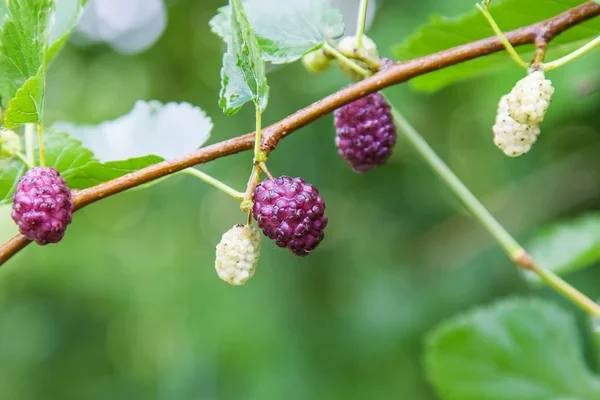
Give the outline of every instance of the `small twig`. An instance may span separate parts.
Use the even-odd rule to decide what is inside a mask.
[[[501,51],[505,48],[500,39],[495,36],[462,45],[412,60],[391,65],[375,75],[324,98],[264,129],[263,151],[270,152],[285,137],[340,107],[366,95],[382,89],[446,67]],[[80,209],[92,203],[148,182],[190,167],[254,148],[255,134],[251,133],[202,148],[175,159],[167,160],[95,186],[76,192],[73,197],[75,208]],[[506,37],[514,47],[533,43],[542,31],[548,41],[564,31],[600,14],[600,5],[590,1],[544,21],[505,33]],[[0,266],[30,242],[23,236],[18,235],[0,246]]]

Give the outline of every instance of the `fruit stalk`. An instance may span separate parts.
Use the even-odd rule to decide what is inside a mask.
[[[520,267],[533,271],[545,282],[554,289],[586,312],[594,316],[600,316],[600,307],[590,299],[551,271],[543,269],[535,264],[534,260],[491,214],[450,169],[433,150],[416,130],[403,116],[399,111],[392,106],[392,114],[398,129],[429,165],[458,197],[472,214],[497,241],[504,249],[511,260]]]

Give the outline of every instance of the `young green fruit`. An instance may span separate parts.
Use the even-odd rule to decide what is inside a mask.
[[[375,42],[367,36],[363,34],[362,39],[362,46],[358,47],[358,40],[357,36],[347,36],[341,39],[337,46],[337,50],[348,58],[355,60],[358,65],[365,69],[369,70],[369,64],[359,60],[364,59],[379,60],[379,55]],[[363,78],[363,76],[343,63],[340,63],[341,70],[348,76],[355,80],[359,80]]]
[[[316,75],[324,72],[331,67],[332,60],[326,53],[323,49],[318,49],[307,54],[302,57],[302,63],[307,71]]]

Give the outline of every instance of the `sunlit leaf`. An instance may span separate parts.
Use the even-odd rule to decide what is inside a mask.
[[[269,91],[265,71],[265,66],[259,46],[246,16],[241,0],[230,0],[231,12],[230,25],[232,34],[230,39],[227,43],[227,51],[224,55],[221,73],[221,81],[220,104],[226,114],[231,115],[237,112],[247,101],[252,100],[260,112],[264,111],[267,105]]]
[[[264,59],[276,64],[292,62],[298,59],[304,54],[322,45],[326,40],[339,37],[344,33],[344,26],[340,12],[331,6],[327,0],[292,0],[288,1],[272,0],[247,0],[244,4],[250,24],[257,38]],[[218,35],[226,42],[231,41],[230,17],[232,11],[228,5],[219,9],[217,14],[210,22],[212,31]]]
[[[54,3],[50,0],[11,0],[8,4],[8,13],[0,34],[0,95],[2,99],[2,105],[6,109],[3,124],[8,128],[14,128],[25,122],[36,122],[41,119],[43,106],[45,79],[44,56],[44,50],[48,40],[50,17]]]
[[[102,162],[117,161],[133,158],[144,157],[150,154],[165,158],[174,158],[189,152],[203,145],[208,139],[213,126],[210,118],[199,108],[187,103],[171,103],[163,104],[157,101],[138,101],[129,113],[112,121],[107,121],[97,125],[79,125],[68,122],[55,122],[52,127],[55,131],[68,132],[70,136],[82,141],[84,146],[92,151],[96,159]]]

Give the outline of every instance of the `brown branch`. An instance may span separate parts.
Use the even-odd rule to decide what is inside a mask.
[[[341,90],[324,98],[264,129],[263,149],[267,151],[273,150],[281,139],[340,107],[366,95],[424,74],[503,50],[503,46],[500,40],[494,36],[405,62],[398,62],[369,78]],[[107,182],[74,193],[73,200],[76,210],[102,199],[167,175],[229,155],[252,149],[254,140],[254,132],[202,148],[175,159],[167,160]],[[547,43],[564,31],[600,14],[600,5],[590,1],[547,20],[506,33],[508,40],[515,46],[542,42]],[[24,236],[18,234],[0,247],[0,266],[30,243]]]

